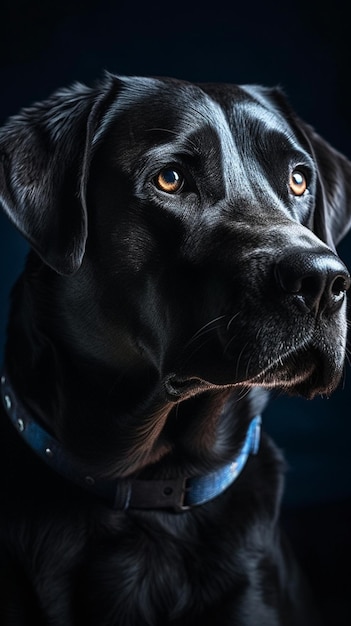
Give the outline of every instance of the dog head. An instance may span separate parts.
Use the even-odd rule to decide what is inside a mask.
[[[107,77],[93,89],[78,85],[58,93],[12,118],[0,132],[0,200],[7,214],[32,245],[64,296],[57,319],[64,340],[89,358],[125,372],[134,380],[158,380],[168,398],[175,401],[213,386],[279,387],[310,397],[333,390],[339,381],[344,361],[346,337],[346,292],[350,283],[349,274],[334,249],[351,224],[351,164],[294,114],[279,91],[256,86],[196,85],[171,79]]]

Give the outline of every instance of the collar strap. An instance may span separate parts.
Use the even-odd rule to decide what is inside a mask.
[[[1,375],[1,396],[6,413],[21,436],[34,452],[54,470],[70,481],[103,499],[113,510],[140,509],[172,509],[177,512],[187,510],[192,507],[203,504],[217,497],[233,483],[243,469],[251,453],[257,454],[260,438],[261,417],[257,416],[252,419],[240,451],[233,461],[215,471],[201,476],[187,477],[165,480],[146,480],[130,478],[119,478],[112,480],[95,478],[87,466],[81,463],[65,450],[58,440],[48,433],[42,426],[38,424],[24,407],[17,396],[6,374]]]

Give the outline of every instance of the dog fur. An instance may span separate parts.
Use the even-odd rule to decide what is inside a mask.
[[[204,475],[230,462],[241,448],[251,419],[265,409],[270,388],[309,398],[333,392],[343,372],[346,340],[346,293],[351,279],[334,249],[351,225],[351,164],[296,115],[279,90],[264,87],[190,83],[168,78],[119,77],[108,74],[93,88],[77,84],[18,113],[0,131],[0,204],[31,246],[25,268],[13,291],[5,358],[6,370],[26,411],[97,479],[150,481]],[[120,511],[52,470],[27,445],[1,410],[1,474],[3,478],[0,518],[0,613],[2,625],[93,626],[163,625],[310,626],[318,621],[293,556],[278,526],[284,475],[284,458],[265,434],[257,455],[251,455],[238,479],[217,498],[187,510],[129,508]]]

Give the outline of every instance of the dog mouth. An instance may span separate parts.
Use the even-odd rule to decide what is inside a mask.
[[[335,390],[341,379],[344,364],[346,343],[346,323],[343,315],[325,316],[302,315],[293,310],[288,317],[285,308],[262,311],[260,318],[251,316],[249,308],[247,316],[238,312],[234,315],[222,309],[222,316],[212,310],[211,322],[204,323],[189,339],[185,337],[184,348],[179,352],[179,340],[166,360],[163,381],[165,394],[170,401],[177,402],[200,393],[221,388],[248,388],[257,387],[280,390],[290,395],[298,395],[309,399],[319,395],[329,395]]]
[[[246,358],[241,354],[240,367],[235,357],[218,359],[218,354],[213,360],[209,360],[206,365],[197,363],[192,374],[175,372],[166,376],[164,382],[164,387],[167,399],[173,402],[177,402],[210,390],[239,387],[244,388],[261,387],[267,389],[280,389],[291,395],[296,395],[311,399],[318,395],[330,395],[336,388],[341,378],[343,362],[342,349],[335,351],[323,349],[319,346],[307,344],[300,347],[287,349],[277,356],[255,359],[252,354]]]
[[[341,376],[342,368],[336,366],[335,360],[321,350],[313,347],[308,350],[304,349],[299,351],[294,351],[271,361],[266,368],[250,379],[246,384],[257,386],[261,386],[268,389],[279,388],[290,394],[302,396],[310,400],[317,395],[329,395],[336,387],[339,382]]]
[[[194,377],[181,376],[174,373],[166,376],[164,383],[164,387],[167,399],[172,402],[177,402],[191,397],[212,389],[217,389],[227,385],[225,385],[216,383],[196,376]]]

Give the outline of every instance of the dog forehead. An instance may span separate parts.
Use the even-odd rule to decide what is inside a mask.
[[[207,154],[208,145],[213,146],[227,144],[227,152],[233,150],[233,138],[224,109],[219,103],[197,85],[173,79],[154,79],[146,80],[130,79],[122,82],[114,101],[108,112],[96,132],[92,143],[107,148],[107,159],[109,154],[113,160],[122,160],[125,167],[158,146],[180,153],[190,147],[196,156]]]
[[[168,141],[182,134],[187,136],[200,129],[215,129],[222,142],[232,146],[243,144],[247,147],[249,141],[259,140],[266,133],[275,133],[286,139],[290,135],[289,126],[283,115],[269,101],[259,89],[255,87],[216,83],[210,84],[197,84],[170,78],[126,77],[119,80],[120,86],[115,100],[95,133],[93,143],[97,143],[111,131],[118,128],[118,136],[133,137],[136,141],[145,139],[145,133],[154,130],[169,131]]]
[[[151,78],[127,77],[121,80],[120,88],[114,102],[98,131],[103,134],[105,127],[116,121],[118,123],[122,116],[123,120],[133,126],[134,132],[143,131],[151,127],[172,130],[184,127],[188,124],[191,128],[194,124],[198,126],[203,123],[215,125],[221,121],[223,114],[221,104],[216,101],[199,86],[189,82],[168,78]]]

